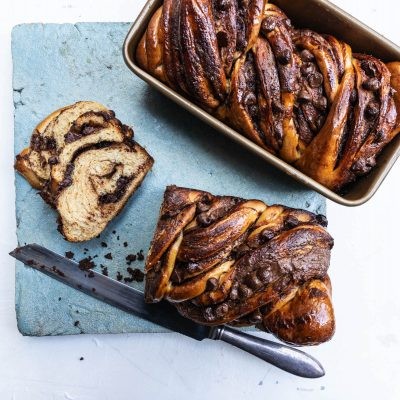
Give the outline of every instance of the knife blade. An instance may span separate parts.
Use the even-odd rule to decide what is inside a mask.
[[[168,329],[185,335],[197,340],[209,339],[221,340],[250,353],[286,371],[299,376],[309,378],[315,378],[323,376],[325,372],[321,364],[313,357],[304,352],[285,345],[267,340],[224,326],[211,327],[198,324],[180,315],[172,305],[165,301],[155,304],[145,303],[143,293],[129,286],[94,271],[82,270],[77,263],[36,244],[31,244],[24,246],[18,247],[9,254],[26,265],[43,273],[86,294]]]

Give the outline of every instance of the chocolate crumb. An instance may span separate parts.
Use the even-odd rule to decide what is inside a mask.
[[[136,261],[137,256],[134,254],[128,254],[126,257],[127,264],[130,265],[131,265],[132,262]]]
[[[101,246],[103,247],[107,247],[107,243],[103,242],[101,242]]]
[[[74,326],[76,327],[80,324],[79,320],[77,320],[74,322]]]
[[[118,234],[117,238],[118,242],[120,240],[120,236]]]
[[[74,257],[74,253],[71,251],[67,251],[66,253],[65,251],[65,255],[68,259],[72,259]]]
[[[119,281],[121,281],[123,278],[123,276],[118,270],[117,273],[116,279]]]
[[[79,261],[79,268],[82,270],[87,270],[91,269],[95,267],[95,263],[93,262],[91,256],[84,258],[83,259]]]
[[[90,290],[92,290],[92,292],[96,292],[96,289],[94,287]]]
[[[141,249],[137,254],[137,258],[139,261],[143,261],[144,259],[143,250]]]
[[[87,252],[88,251],[90,250],[87,248],[82,249]]]
[[[60,298],[59,296],[58,301],[61,301],[61,297]]]
[[[127,247],[128,245],[127,241],[126,243],[125,241],[123,244],[124,247]]]
[[[106,254],[105,253],[104,258],[111,260],[113,259],[112,254],[111,252]]]
[[[131,276],[132,280],[136,281],[137,282],[142,282],[144,279],[144,274],[141,270],[137,268],[133,269],[130,267],[128,267],[127,270],[128,272]]]
[[[95,276],[94,272],[90,270],[88,274],[89,279],[90,278],[93,278]]]
[[[83,361],[84,359],[84,357],[80,357],[80,359],[78,360]]]
[[[114,234],[116,234],[116,231],[114,230],[111,232]]]
[[[101,271],[103,275],[108,276],[108,268],[105,266],[101,265]]]

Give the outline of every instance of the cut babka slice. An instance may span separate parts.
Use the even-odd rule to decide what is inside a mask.
[[[279,205],[268,205],[259,200],[250,200],[229,196],[215,196],[203,191],[169,186],[165,193],[159,219],[146,262],[146,275],[145,298],[147,302],[157,302],[165,299],[172,303],[182,315],[201,324],[210,325],[230,324],[237,325],[254,325],[270,332],[284,341],[299,345],[317,344],[329,340],[334,333],[335,323],[328,270],[333,240],[325,228],[328,222],[324,216]]]
[[[42,198],[59,212],[59,230],[68,241],[77,242],[89,240],[101,233],[111,219],[119,213],[131,195],[140,184],[153,164],[153,159],[142,147],[133,140],[133,130],[116,119],[114,112],[99,103],[88,101],[82,101],[56,111],[44,119],[35,129],[31,137],[30,146],[22,151],[16,158],[15,168],[26,178],[33,187],[39,189]]]

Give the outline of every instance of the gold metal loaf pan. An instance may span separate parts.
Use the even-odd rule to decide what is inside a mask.
[[[149,21],[156,9],[161,6],[163,0],[148,0],[140,14],[130,29],[125,40],[123,48],[123,54],[126,64],[134,73],[168,97],[217,130],[228,136],[282,171],[328,198],[342,205],[351,206],[361,205],[371,198],[377,190],[400,154],[400,134],[387,146],[378,158],[376,167],[367,175],[361,178],[353,185],[348,193],[342,196],[328,189],[284,161],[266,151],[239,133],[218,120],[141,69],[137,64],[134,56],[137,45],[146,29]],[[373,55],[386,62],[400,60],[400,48],[393,43],[336,6],[325,0],[272,0],[271,2],[282,8],[296,26],[312,29],[322,33],[329,33],[350,44],[354,52],[360,52]]]

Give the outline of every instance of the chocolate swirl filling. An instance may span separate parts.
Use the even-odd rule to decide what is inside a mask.
[[[327,218],[302,210],[297,210],[278,205],[268,206],[259,200],[247,200],[226,196],[213,196],[209,193],[171,186],[166,189],[159,220],[146,262],[146,279],[145,298],[149,303],[166,299],[174,304],[182,315],[202,324],[215,325],[226,323],[239,324],[257,324],[284,340],[299,344],[314,344],[327,340],[333,335],[334,319],[330,296],[329,280],[327,273],[333,240],[325,229]],[[289,330],[287,325],[297,319],[303,319],[302,323],[293,323]],[[293,307],[300,302],[304,302],[302,307]],[[176,212],[171,212],[176,203]]]
[[[146,151],[133,140],[133,130],[116,119],[114,112],[95,102],[79,102],[55,112],[45,119],[36,129],[31,140],[33,146],[24,150],[17,160],[16,167],[34,186],[38,188],[43,199],[59,213],[59,231],[70,241],[85,241],[97,236],[107,224],[122,208],[130,196],[141,182],[152,165],[153,161]]]
[[[396,90],[400,91],[400,63],[385,64],[372,56],[353,54],[349,46],[332,36],[294,27],[281,9],[265,0],[166,0],[153,16],[136,52],[137,60],[142,67],[183,94],[197,104],[243,134],[258,145],[284,160],[332,190],[338,192],[372,169],[381,151],[400,131],[399,100],[394,101]]]

